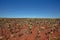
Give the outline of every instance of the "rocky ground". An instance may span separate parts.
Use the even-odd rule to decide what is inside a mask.
[[[55,17],[55,19],[51,18],[53,19],[45,18],[46,19],[42,18],[0,18],[0,40],[60,40],[60,18],[56,19]]]

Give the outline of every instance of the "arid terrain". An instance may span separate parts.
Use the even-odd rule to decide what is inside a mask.
[[[52,19],[46,18],[0,18],[0,40],[60,40],[60,18],[56,19],[55,17],[55,19],[51,18]]]

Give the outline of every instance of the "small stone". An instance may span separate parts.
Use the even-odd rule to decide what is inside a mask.
[[[42,31],[39,30],[38,32],[40,33]]]
[[[1,39],[4,37],[0,36],[0,40]]]
[[[52,33],[54,32],[49,32]]]
[[[15,35],[11,34],[11,38],[12,37]]]
[[[45,29],[45,27],[40,27],[43,29]]]
[[[33,27],[30,26],[29,28],[31,29]]]

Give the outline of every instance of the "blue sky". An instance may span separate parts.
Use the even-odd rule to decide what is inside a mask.
[[[5,18],[3,17],[10,18],[27,18],[25,17],[30,18],[60,18],[60,0],[0,0],[0,17]]]

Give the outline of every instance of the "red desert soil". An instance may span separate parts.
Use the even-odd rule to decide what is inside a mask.
[[[47,19],[49,18],[45,19],[41,18],[42,19],[38,18],[0,18],[0,40],[60,40],[60,18],[58,19]]]

